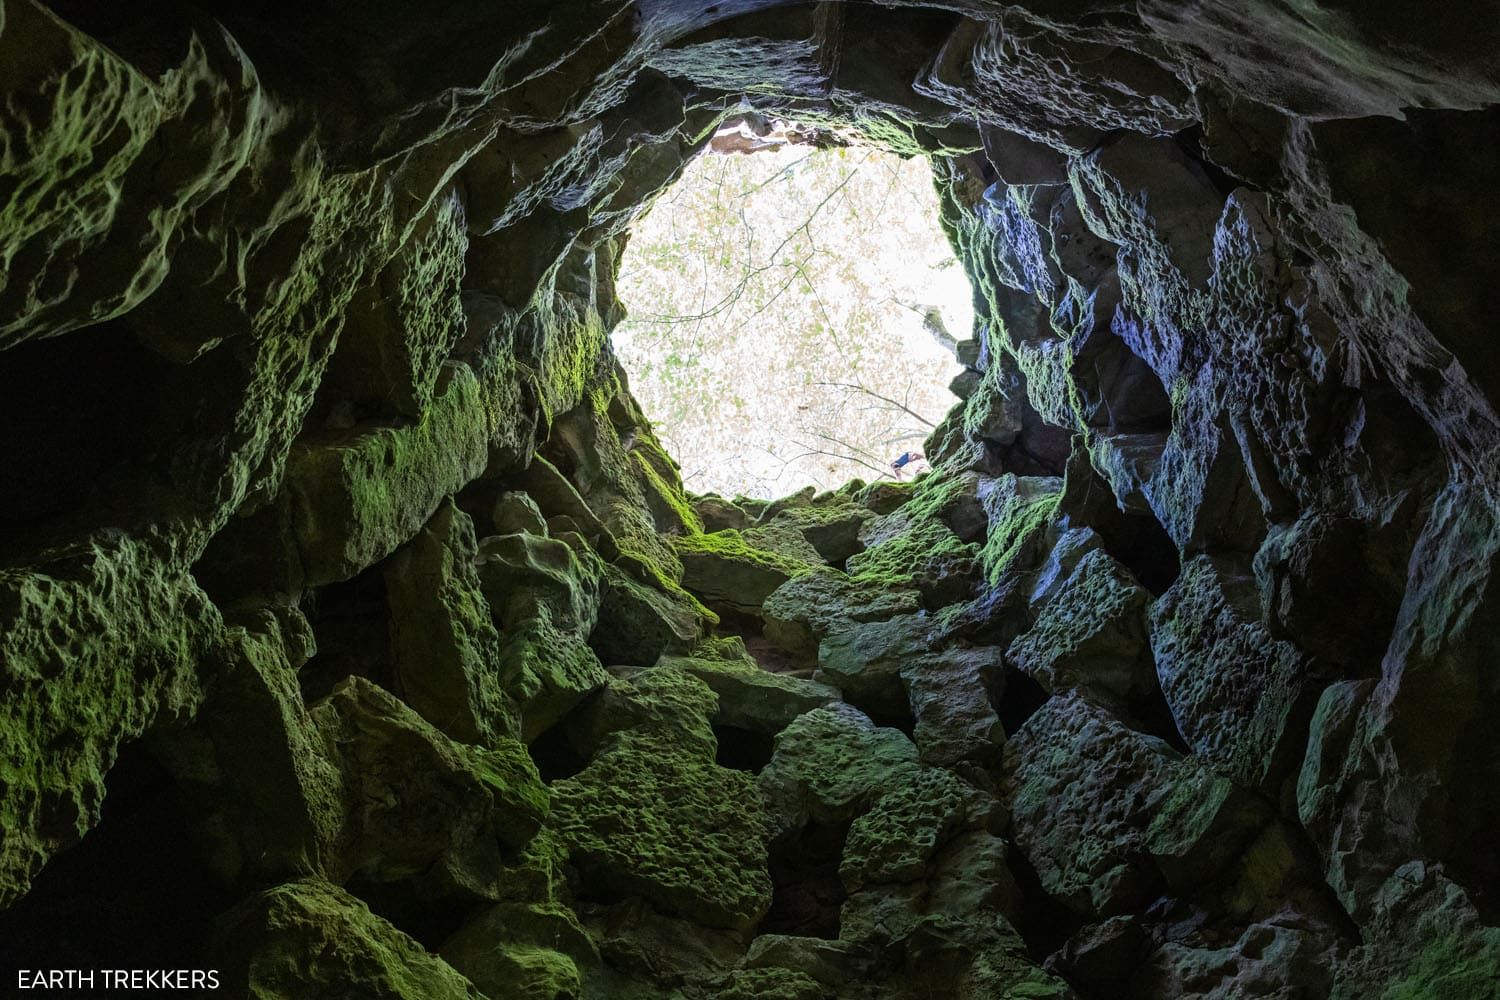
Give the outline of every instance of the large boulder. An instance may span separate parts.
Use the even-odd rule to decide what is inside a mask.
[[[1134,731],[1075,692],[1048,700],[1007,743],[1006,761],[1016,842],[1035,867],[1043,890],[1082,916],[1107,917],[1143,906],[1166,888],[1195,893],[1220,874],[1269,820],[1266,808],[1258,799],[1157,739]]]
[[[517,731],[517,708],[507,687],[509,667],[502,659],[502,645],[474,565],[476,550],[472,521],[448,501],[420,533],[386,562],[383,572],[391,616],[391,650],[397,693],[425,719],[459,741],[483,744]]]
[[[1151,596],[1101,547],[1084,554],[1041,604],[1031,628],[1013,641],[1005,652],[1010,663],[1054,694],[1074,688],[1085,691],[1096,700],[1145,719],[1155,713],[1161,698],[1146,629],[1146,611]]]
[[[859,623],[884,621],[897,615],[916,613],[921,607],[920,596],[916,590],[866,578],[855,578],[832,568],[813,571],[789,580],[767,598],[762,608],[767,639],[790,654],[806,659],[816,658],[820,642],[833,630]]]
[[[220,919],[212,961],[226,990],[253,1000],[276,1000],[287,997],[318,997],[333,1000],[482,1000],[484,994],[448,963],[430,953],[344,890],[320,880],[310,879],[279,885],[249,898]]]
[[[698,923],[745,933],[755,926],[769,904],[770,884],[764,855],[764,815],[753,776],[715,764],[715,742],[708,720],[716,700],[706,685],[679,669],[660,667],[613,680],[595,723],[602,735],[596,753],[582,772],[552,784],[553,812],[548,824],[565,846],[571,864],[592,884],[622,896],[640,896],[660,908]]]
[[[683,535],[673,539],[673,545],[683,567],[682,585],[706,603],[748,613],[756,613],[766,598],[789,579],[808,570],[807,563],[769,547],[760,547],[749,533],[742,534],[732,528],[711,533]]]
[[[343,820],[338,839],[338,854],[328,868],[375,883],[415,880],[429,896],[468,899],[495,897],[504,850],[522,847],[538,832],[549,809],[548,795],[523,747],[512,739],[500,738],[490,750],[453,742],[388,693],[362,678],[350,677],[311,709],[311,716],[342,776]]]
[[[1198,755],[1235,779],[1274,795],[1297,765],[1305,747],[1304,733],[1317,697],[1317,684],[1304,657],[1293,645],[1275,637],[1260,619],[1258,591],[1246,567],[1222,558],[1201,556],[1185,563],[1178,581],[1150,610],[1150,636],[1162,690],[1183,737]]]

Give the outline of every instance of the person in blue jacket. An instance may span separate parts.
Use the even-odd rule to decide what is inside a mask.
[[[922,460],[925,456],[919,451],[913,450],[902,453],[890,464],[896,479],[904,478],[906,467],[912,463]]]

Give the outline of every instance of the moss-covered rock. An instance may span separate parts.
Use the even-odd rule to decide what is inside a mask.
[[[877,515],[874,511],[841,497],[836,497],[832,502],[784,511],[765,525],[767,529],[780,527],[795,530],[822,560],[831,564],[841,563],[864,549],[865,544],[860,537],[864,525]]]
[[[451,737],[464,742],[487,744],[499,735],[514,735],[519,731],[518,707],[508,685],[513,668],[502,656],[502,645],[473,564],[476,550],[472,521],[448,501],[421,532],[388,560],[383,571],[391,614],[390,637],[397,694],[423,717]]]
[[[717,618],[687,593],[661,579],[645,583],[617,565],[606,565],[597,624],[589,640],[602,659],[611,664],[652,664],[666,651],[687,651],[717,622]]]
[[[599,957],[593,943],[571,910],[559,905],[507,903],[490,908],[447,940],[439,950],[442,957],[493,1000],[549,1000],[582,994],[585,976],[598,971]]]
[[[607,683],[608,676],[598,657],[586,641],[575,633],[555,627],[545,612],[507,632],[502,641],[502,659],[512,673],[510,690],[521,707],[521,733],[528,742],[550,728],[589,695]]]
[[[742,644],[739,649],[741,655],[722,658],[697,655],[664,656],[657,665],[682,670],[706,684],[718,699],[713,716],[715,722],[769,735],[780,732],[792,720],[806,712],[839,700],[839,692],[830,686],[809,680],[768,671],[744,654]]]
[[[920,592],[927,607],[936,608],[958,602],[971,595],[980,578],[978,545],[963,541],[939,516],[940,507],[919,507],[919,498],[887,517],[904,519],[899,529],[870,522],[860,534],[869,539],[865,549],[847,560],[846,567],[852,577],[890,588],[912,587]]]
[[[106,774],[122,741],[141,735],[155,722],[189,714],[203,695],[199,664],[208,661],[223,625],[218,612],[193,582],[161,560],[151,544],[112,531],[29,569],[0,569],[0,662],[3,666],[4,694],[0,707],[0,825],[7,833],[0,845],[0,905],[17,897],[53,853],[76,842],[98,819]]]
[[[857,623],[884,621],[897,615],[912,614],[921,609],[920,596],[916,590],[864,577],[853,577],[830,568],[794,577],[771,594],[762,607],[766,637],[777,646],[796,656],[811,660],[817,656],[819,643],[834,629]]]
[[[425,415],[413,424],[321,432],[301,438],[288,457],[286,483],[277,505],[286,505],[300,579],[273,582],[273,590],[287,591],[347,579],[390,554],[425,525],[442,501],[478,476],[486,465],[488,432],[477,379],[468,365],[447,364]],[[275,506],[256,517],[256,523],[275,516]]]
[[[1029,569],[1044,556],[1047,529],[1060,501],[1062,483],[1054,477],[1019,477],[1009,475],[999,478],[984,494],[983,499],[989,522],[989,531],[983,547],[982,558],[985,577],[993,587],[1008,573]]]
[[[593,759],[580,774],[553,783],[553,814],[548,824],[567,846],[571,862],[591,884],[607,886],[617,894],[641,896],[663,910],[712,926],[747,932],[769,906],[770,881],[766,871],[763,811],[753,776],[718,766],[714,761],[715,741],[708,722],[715,697],[703,683],[678,670],[663,666],[613,681],[597,708],[595,724],[604,735]]]
[[[489,521],[497,534],[505,535],[525,532],[538,535],[546,535],[549,531],[548,522],[533,499],[523,492],[506,490],[500,493],[491,509]],[[566,518],[570,530],[577,531],[580,526],[570,515],[561,514],[556,517]]]
[[[801,971],[774,967],[762,967],[737,970],[731,973],[720,983],[711,988],[706,995],[714,1000],[827,1000],[832,995],[830,990]]]
[[[904,666],[934,647],[940,630],[939,623],[924,613],[900,615],[882,621],[841,623],[832,627],[819,645],[815,679],[842,691],[847,701],[879,721],[892,723],[910,716],[909,700],[901,677]]]
[[[845,823],[866,810],[885,789],[911,781],[919,771],[916,748],[898,729],[878,728],[865,716],[849,706],[837,705],[803,714],[776,737],[774,756],[758,778],[771,820],[773,834],[793,831],[812,821],[825,824]]]
[[[945,770],[926,769],[907,782],[892,788],[875,801],[871,809],[853,821],[846,842],[839,875],[847,890],[855,891],[872,885],[918,881],[927,876],[933,857],[968,818],[969,811],[985,812],[981,797]]]
[[[450,741],[396,698],[362,678],[352,677],[338,684],[332,694],[312,708],[311,715],[341,773],[344,814],[337,855],[329,869],[375,882],[419,881],[428,895],[491,899],[497,894],[503,849],[522,847],[537,833],[549,809],[548,795],[522,745],[501,737],[490,750]]]
[[[1053,592],[1041,603],[1031,628],[1013,641],[1005,651],[1008,661],[1053,693],[1076,687],[1123,712],[1146,716],[1160,701],[1158,682],[1146,634],[1146,609],[1151,597],[1106,551],[1097,548],[1082,555],[1067,576],[1050,588]]]
[[[755,544],[748,533],[744,535],[733,529],[725,529],[717,532],[681,536],[673,539],[673,545],[683,567],[682,585],[707,603],[732,608],[738,611],[755,613],[768,596],[786,581],[810,569],[807,563]]]
[[[556,627],[586,635],[592,630],[598,613],[601,567],[597,559],[579,556],[566,543],[529,532],[485,538],[479,543],[476,562],[480,582],[490,606],[502,628],[511,629],[544,613]]]
[[[220,919],[213,962],[230,993],[258,1000],[288,1000],[305,997],[394,1000],[481,1000],[484,994],[446,962],[434,956],[344,890],[325,882],[311,879],[283,884],[251,897]]]
[[[744,530],[752,525],[754,517],[732,499],[728,499],[714,494],[689,497],[690,501],[702,524],[704,531],[714,532],[726,529]]]
[[[1180,891],[1201,888],[1254,837],[1269,818],[1263,806],[1248,793],[1173,750],[1162,740],[1135,732],[1076,693],[1052,698],[1007,742],[1006,763],[1013,794],[1011,803],[1016,841],[1036,868],[1044,890],[1081,914],[1107,916],[1130,909],[1159,893],[1167,882]]]
[[[1316,685],[1305,659],[1291,643],[1276,638],[1258,619],[1260,598],[1246,567],[1231,560],[1204,556],[1186,561],[1178,582],[1150,609],[1150,636],[1162,691],[1187,740],[1196,752],[1245,784],[1276,792],[1304,749],[1302,729],[1313,710]]]
[[[297,682],[297,669],[311,652],[298,634],[307,624],[293,608],[277,614],[269,610],[243,615],[228,633],[203,705],[190,727],[163,736],[163,752],[173,769],[197,785],[215,819],[210,824],[234,832],[220,842],[216,861],[226,879],[236,881],[252,876],[270,879],[297,878],[337,867],[345,821],[344,776],[306,705]]]
[[[900,673],[914,725],[913,736],[925,764],[966,769],[966,773],[974,775],[973,765],[984,771],[998,761],[1005,736],[996,707],[1004,691],[1003,659],[998,648],[955,646],[940,652],[911,658],[901,665]]]

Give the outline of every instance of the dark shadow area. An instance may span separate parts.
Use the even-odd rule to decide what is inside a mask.
[[[1099,473],[1081,439],[1076,442],[1067,462],[1063,499],[1058,509],[1068,527],[1087,527],[1097,534],[1109,555],[1130,571],[1138,583],[1156,598],[1176,583],[1181,570],[1181,558],[1176,544],[1155,515],[1148,509],[1123,510],[1110,486]]]
[[[728,725],[714,725],[713,730],[717,743],[715,761],[721,766],[758,775],[770,761],[774,750],[774,736]]]
[[[876,726],[895,729],[901,732],[914,741],[916,720],[910,709],[909,703],[903,699],[899,702],[893,701],[863,706],[846,697],[846,701],[865,712]]]
[[[1082,920],[1065,906],[1046,892],[1033,865],[1013,844],[1006,858],[1009,870],[1019,890],[1020,912],[1016,927],[1026,944],[1029,956],[1038,964],[1062,946],[1082,925]]]
[[[1046,703],[1050,696],[1036,680],[1008,664],[1003,670],[1003,684],[998,685],[1000,692],[998,697],[991,693],[992,704],[1007,735],[1013,734],[1023,726],[1028,719]]]
[[[108,775],[100,822],[81,842],[53,858],[34,881],[28,895],[0,916],[0,963],[11,977],[15,969],[204,968],[207,943],[215,919],[236,901],[233,886],[211,864],[207,853],[194,837],[201,810],[139,742],[125,747]]]
[[[1241,186],[1255,187],[1231,175],[1207,156],[1204,150],[1204,128],[1200,123],[1174,133],[1173,139],[1180,150],[1194,161],[1222,196],[1227,197]]]
[[[318,588],[304,597],[303,608],[315,635],[317,652],[298,672],[304,699],[309,705],[328,694],[339,681],[350,676],[364,677],[389,690],[396,690],[390,644],[390,613],[383,573],[378,567],[346,581]]]
[[[764,621],[759,616],[720,606],[711,608],[721,619],[719,631],[724,634],[738,635],[743,641],[747,652],[763,669],[773,673],[783,673],[801,677],[811,677],[816,665],[816,658],[800,660],[774,645],[764,635]]]
[[[1128,514],[1121,512],[1117,518],[1110,518],[1097,530],[1109,555],[1126,567],[1140,584],[1155,597],[1159,597],[1175,583],[1181,571],[1180,556],[1176,545],[1158,520],[1152,514]]]
[[[357,878],[348,881],[343,888],[363,902],[375,913],[431,951],[436,952],[446,940],[460,929],[488,904],[482,903],[462,904],[449,897],[436,899],[423,896],[414,881],[380,882]]]
[[[123,322],[113,321],[57,337],[31,340],[5,351],[0,368],[0,469],[0,564],[104,526],[121,527],[149,520],[160,524],[191,513],[193,495],[208,482],[206,470],[223,460],[210,442],[193,440],[205,428],[223,424],[229,395],[223,390],[237,381],[216,352],[191,365],[177,365],[142,345]]]
[[[1143,699],[1143,703],[1131,707],[1141,731],[1161,738],[1179,752],[1190,755],[1193,751],[1182,735],[1159,684],[1152,685],[1149,697]]]
[[[555,781],[572,777],[582,772],[590,762],[590,756],[580,751],[569,737],[566,724],[557,724],[546,730],[531,741],[527,749],[544,783],[549,785]]]
[[[770,844],[769,865],[773,888],[771,907],[757,929],[757,934],[783,934],[837,940],[840,930],[840,908],[848,895],[838,873],[850,821],[834,824],[810,823],[793,833],[776,839]]]

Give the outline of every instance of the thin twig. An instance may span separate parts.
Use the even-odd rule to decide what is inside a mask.
[[[902,403],[857,384],[838,382],[816,382],[818,386],[839,387],[854,390],[873,397],[898,408],[929,428],[935,428],[935,424],[910,408]]]

